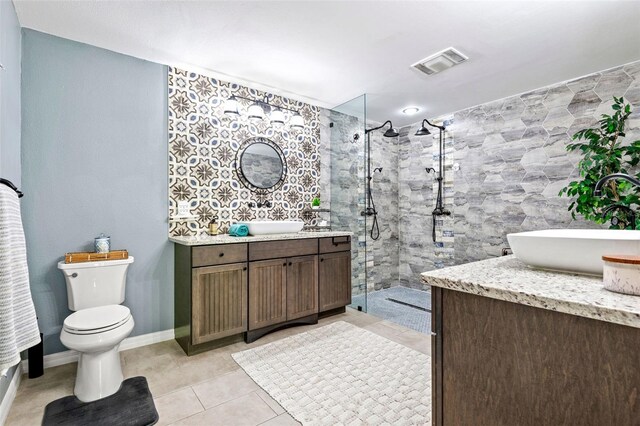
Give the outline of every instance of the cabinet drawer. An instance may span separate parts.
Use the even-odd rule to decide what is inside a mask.
[[[217,265],[241,262],[247,262],[247,244],[223,244],[221,245],[201,246],[192,248],[192,267],[196,267]]]
[[[292,240],[286,240],[251,243],[249,245],[249,261],[270,259],[292,257],[310,255],[318,253],[318,240],[315,238]]]
[[[320,238],[319,249],[319,253],[327,253],[349,251],[351,250],[351,236],[339,236],[341,237],[336,237]]]

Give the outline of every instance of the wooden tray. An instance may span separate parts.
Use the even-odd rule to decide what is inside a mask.
[[[65,263],[78,263],[94,261],[117,260],[127,259],[129,256],[127,250],[114,250],[107,253],[83,252],[73,252],[65,254]]]

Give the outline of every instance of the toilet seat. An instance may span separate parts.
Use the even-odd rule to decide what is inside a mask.
[[[101,333],[116,329],[126,323],[131,317],[130,309],[125,306],[121,305],[107,305],[79,310],[68,316],[64,321],[63,327],[69,334],[84,335],[88,335]]]

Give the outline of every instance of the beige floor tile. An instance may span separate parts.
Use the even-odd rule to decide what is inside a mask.
[[[387,320],[383,320],[378,323],[380,324],[392,328],[402,333],[412,331],[411,329]]]
[[[371,324],[361,327],[365,329],[379,335],[393,340],[393,338],[402,333],[402,332],[396,329],[380,323],[380,322]]]
[[[38,426],[42,424],[42,422],[44,411],[44,407],[40,407],[36,408],[33,408],[24,412],[15,412],[12,407],[6,422],[4,426]]]
[[[183,356],[169,355],[172,360],[167,368],[145,370],[143,369],[141,374],[147,377],[150,389],[155,398],[182,388],[197,384],[239,369],[239,366],[226,354],[221,354],[213,351],[203,354],[191,357]]]
[[[226,402],[209,409],[203,412],[174,423],[175,426],[192,425],[211,425],[256,426],[276,416],[275,412],[254,392],[248,394]]]
[[[345,316],[343,320],[357,326],[362,327],[376,323],[382,321],[382,319],[347,307],[345,314],[340,314]]]
[[[204,411],[204,408],[191,388],[188,387],[181,390],[167,394],[158,398],[154,399],[155,405],[159,415],[159,419],[158,426],[170,424],[198,413]]]
[[[26,374],[23,375],[20,386],[17,392],[16,397],[11,407],[7,424],[40,424],[42,419],[44,408],[48,403],[54,400],[65,396],[72,395],[75,384],[75,379],[76,363],[51,368],[46,370],[44,375],[35,379],[29,379]]]
[[[259,389],[259,390],[255,392],[265,401],[274,412],[278,415],[285,413],[285,409],[281,407],[279,403],[272,398],[271,397],[267,392],[262,389]]]
[[[127,364],[139,365],[141,361],[152,359],[164,355],[177,355],[181,353],[184,353],[181,348],[175,340],[171,340],[151,345],[141,347],[120,352],[120,356],[124,367]]]
[[[261,424],[261,426],[291,426],[300,425],[300,423],[287,413],[284,413]]]
[[[120,353],[125,377],[146,376],[152,393],[156,399],[159,411],[163,411],[162,424],[176,420],[167,411],[167,407],[175,406],[175,415],[192,415],[183,421],[192,421],[213,419],[211,424],[221,424],[212,413],[189,411],[197,409],[193,397],[198,397],[197,402],[210,411],[219,406],[229,405],[219,411],[228,421],[228,415],[238,403],[233,401],[257,402],[258,412],[262,414],[261,423],[270,420],[269,424],[289,424],[292,420],[284,410],[249,378],[231,357],[233,353],[259,346],[338,321],[344,321],[366,329],[424,353],[430,353],[430,337],[399,326],[371,315],[348,308],[346,312],[320,320],[318,324],[290,328],[270,334],[249,345],[241,342],[188,358],[174,340],[125,351]],[[43,377],[36,379],[28,379],[24,376],[8,418],[7,425],[40,425],[45,404],[56,399],[73,393],[77,365],[75,363],[47,369]],[[251,414],[247,420],[251,422],[256,420]],[[249,411],[243,406],[242,413]],[[185,403],[179,398],[186,398]]]
[[[247,394],[252,393],[260,389],[257,385],[244,371],[241,370],[226,374],[193,386],[194,391],[205,408],[207,409]]]

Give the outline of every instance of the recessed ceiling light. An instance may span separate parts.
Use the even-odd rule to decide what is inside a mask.
[[[402,110],[403,113],[409,115],[413,115],[419,112],[421,110],[417,107],[407,107]]]

